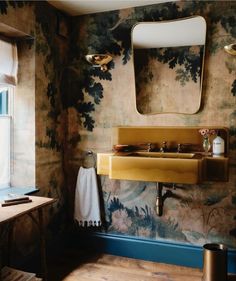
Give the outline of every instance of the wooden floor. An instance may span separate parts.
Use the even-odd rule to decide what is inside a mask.
[[[198,270],[196,270],[161,264],[125,258],[111,256],[109,255],[102,255],[97,261],[83,264],[72,272],[66,277],[62,281],[73,281],[77,280],[90,281],[100,281],[104,280],[115,281],[131,281],[135,280],[144,281],[185,281],[189,281],[189,277],[191,276],[191,281],[201,281],[201,272]]]
[[[51,281],[135,281],[190,281],[190,276],[192,281],[201,281],[202,275],[201,271],[199,269],[195,269],[151,262],[127,258],[102,254],[91,257],[85,256],[78,256],[73,252],[65,254],[66,256],[57,257],[54,261],[49,262],[49,275],[48,280]]]
[[[202,273],[200,269],[196,269],[172,265],[158,263],[139,260],[103,254],[92,254],[87,255],[73,251],[71,251],[63,255],[55,257],[53,260],[49,261],[49,272],[48,281],[202,281]],[[234,275],[228,276],[228,281],[236,281],[236,276]]]

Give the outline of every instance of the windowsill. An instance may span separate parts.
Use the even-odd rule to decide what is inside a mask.
[[[21,195],[28,195],[39,191],[39,189],[35,187],[10,187],[8,188],[0,189],[0,201],[2,197],[4,197],[10,193]]]

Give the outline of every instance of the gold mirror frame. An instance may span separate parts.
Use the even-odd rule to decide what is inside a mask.
[[[203,21],[204,21],[204,25],[205,29],[201,32],[204,32],[203,37],[204,35],[204,41],[201,60],[201,65],[200,76],[199,78],[200,80],[197,86],[199,86],[198,97],[197,102],[195,106],[195,109],[190,112],[183,111],[179,110],[174,110],[156,111],[144,113],[139,110],[137,98],[137,80],[135,76],[135,71],[134,50],[134,46],[133,33],[134,29],[137,25],[144,24],[152,24],[155,22],[140,22],[134,25],[132,29],[131,34],[132,55],[132,59],[133,67],[135,82],[135,98],[136,110],[139,114],[146,115],[163,114],[167,114],[171,113],[178,114],[186,114],[188,115],[195,114],[199,111],[201,106],[202,90],[203,81],[204,65],[205,58],[206,40],[206,22],[204,18],[200,16],[193,16],[191,17],[181,18],[176,20],[164,21],[156,22],[157,25],[161,25],[163,23],[174,23],[182,21],[183,22],[187,20],[199,18]],[[183,104],[187,101],[183,100],[181,101]],[[196,46],[198,45],[194,45],[192,46]]]

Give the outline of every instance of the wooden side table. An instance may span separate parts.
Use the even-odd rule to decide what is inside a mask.
[[[34,196],[28,196],[33,202],[23,204],[15,205],[4,207],[0,206],[0,235],[5,232],[7,232],[8,238],[8,252],[10,253],[11,250],[12,238],[14,223],[18,218],[24,215],[29,215],[33,221],[37,224],[39,230],[40,240],[41,263],[42,277],[44,281],[47,281],[47,275],[46,252],[45,231],[45,227],[43,211],[44,207],[48,206],[54,203],[56,200],[51,198]],[[36,216],[33,215],[33,212],[36,212]],[[1,273],[0,275],[0,281],[1,281]],[[7,258],[10,259],[10,256]]]

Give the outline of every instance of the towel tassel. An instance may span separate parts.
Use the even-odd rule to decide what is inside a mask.
[[[76,224],[80,227],[100,227],[101,225],[101,221],[79,221],[75,220]]]

